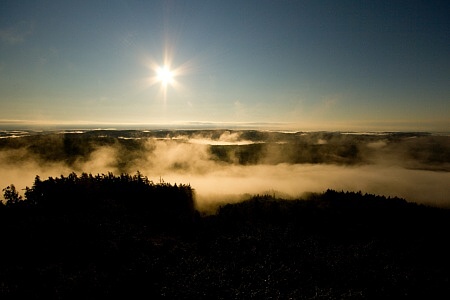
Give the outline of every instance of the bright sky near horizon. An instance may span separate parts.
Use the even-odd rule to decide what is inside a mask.
[[[263,124],[303,130],[405,130],[450,131],[450,1],[324,0],[240,0],[140,1],[136,0],[84,1],[37,1],[5,0],[0,2],[0,124],[80,124],[168,124],[172,123]]]

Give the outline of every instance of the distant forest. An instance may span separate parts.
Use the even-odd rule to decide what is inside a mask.
[[[154,150],[158,141],[177,143],[187,143],[201,139],[212,142],[208,147],[211,160],[227,163],[235,163],[243,165],[288,163],[293,164],[309,163],[316,164],[333,164],[350,165],[371,164],[381,157],[386,156],[405,163],[406,167],[446,171],[450,171],[450,137],[434,135],[427,133],[391,133],[369,134],[345,134],[337,132],[303,132],[289,133],[251,130],[238,131],[226,130],[157,130],[151,131],[129,130],[95,130],[76,132],[21,132],[20,138],[9,138],[16,133],[4,132],[0,139],[0,152],[6,153],[3,158],[8,163],[25,160],[31,157],[41,163],[62,162],[72,167],[81,162],[88,160],[93,152],[102,147],[114,147],[118,154],[114,167],[120,172],[130,172],[129,168],[143,160],[148,153]],[[81,172],[85,170],[75,170]]]
[[[0,275],[0,298],[45,299],[101,299],[113,297],[141,297],[179,299],[248,299],[252,298],[303,299],[319,298],[323,299],[444,298],[450,296],[450,247],[447,241],[450,211],[407,202],[402,199],[360,193],[329,190],[323,193],[311,194],[304,199],[285,200],[266,195],[258,195],[240,203],[222,205],[215,214],[204,215],[196,210],[194,191],[189,185],[174,185],[163,182],[154,183],[140,173],[127,175],[72,173],[67,176],[44,179],[37,177],[22,198],[12,184],[3,190],[5,202],[0,205],[0,224],[2,231]]]

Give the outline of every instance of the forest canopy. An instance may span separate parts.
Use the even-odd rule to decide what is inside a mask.
[[[67,176],[53,177],[43,180],[37,177],[22,199],[13,185],[3,189],[7,203],[0,205],[0,223],[3,245],[0,249],[0,256],[4,258],[0,267],[0,296],[18,298],[81,298],[88,294],[94,298],[147,296],[153,298],[233,298],[239,295],[245,298],[288,298],[305,299],[321,295],[326,298],[400,298],[406,294],[413,294],[420,297],[450,295],[447,282],[450,263],[448,257],[449,246],[444,237],[450,221],[449,210],[428,207],[407,202],[403,199],[361,193],[330,190],[309,194],[305,199],[285,200],[269,195],[255,196],[243,202],[223,205],[212,215],[202,215],[195,208],[194,191],[189,185],[152,182],[140,174],[130,175],[72,173]]]

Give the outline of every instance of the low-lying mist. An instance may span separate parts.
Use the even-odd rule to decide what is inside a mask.
[[[43,178],[84,172],[94,174],[111,172],[115,174],[140,172],[155,182],[162,181],[189,184],[195,189],[197,204],[200,209],[207,209],[226,202],[234,202],[255,194],[269,194],[285,198],[297,198],[308,192],[321,192],[328,189],[351,191],[401,197],[413,202],[450,208],[450,150],[450,137],[425,134],[346,134],[321,132],[317,133],[282,133],[278,132],[213,130],[209,131],[91,131],[87,132],[34,134],[15,138],[4,138],[0,140],[0,189],[13,183],[19,190],[32,185],[36,174]]]

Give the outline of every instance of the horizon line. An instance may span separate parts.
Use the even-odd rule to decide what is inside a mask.
[[[324,124],[310,124],[298,122],[284,122],[228,121],[183,121],[161,122],[116,122],[94,121],[45,121],[31,120],[9,119],[0,119],[0,130],[35,130],[54,129],[52,130],[65,129],[114,129],[118,128],[122,129],[181,129],[185,130],[214,129],[269,130],[304,131],[355,132],[435,132],[450,133],[450,121],[438,121],[434,120],[420,121],[405,121],[399,120],[393,121],[389,120],[381,121],[368,120],[362,121],[336,122]]]

